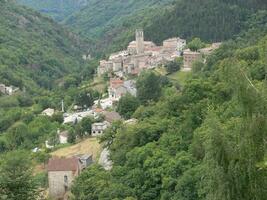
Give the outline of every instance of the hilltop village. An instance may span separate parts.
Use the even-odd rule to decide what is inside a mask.
[[[136,39],[137,40],[130,42],[126,50],[111,54],[108,60],[101,60],[97,70],[98,77],[106,73],[111,73],[118,77],[122,78],[131,75],[139,75],[143,70],[152,69],[163,65],[167,63],[175,60],[176,58],[183,57],[183,71],[190,71],[194,62],[202,59],[220,46],[221,43],[214,43],[209,47],[201,49],[198,51],[193,51],[186,49],[186,40],[179,38],[171,38],[163,41],[163,46],[158,46],[151,41],[144,41],[144,33],[142,29],[138,29],[136,32]]]
[[[186,48],[187,46],[186,40],[177,37],[164,40],[162,46],[158,46],[151,41],[144,41],[144,31],[139,28],[136,32],[136,40],[129,43],[127,50],[111,54],[108,60],[101,60],[97,69],[97,76],[102,77],[108,74],[109,81],[107,90],[108,94],[99,99],[94,101],[94,105],[90,108],[81,108],[74,105],[74,112],[64,112],[64,103],[62,100],[63,125],[72,124],[76,124],[80,122],[85,118],[89,117],[95,121],[91,126],[91,132],[85,134],[93,138],[101,136],[115,121],[122,120],[126,124],[133,124],[137,123],[137,119],[124,120],[115,110],[116,104],[124,95],[129,94],[136,97],[137,93],[135,77],[139,75],[144,70],[152,70],[158,67],[163,66],[180,57],[183,61],[183,65],[181,70],[186,72],[191,70],[194,62],[198,61],[205,62],[205,57],[220,46],[220,43],[215,43],[208,47],[196,51],[192,51]],[[50,159],[47,166],[49,187],[49,193],[52,198],[61,198],[66,196],[74,178],[80,174],[82,170],[88,167],[94,162],[98,162],[104,169],[109,170],[112,168],[112,163],[109,159],[109,149],[105,148],[102,151],[98,160],[92,159],[96,155],[89,154],[75,155],[68,158],[60,158],[54,157]],[[58,143],[62,145],[67,144],[69,140],[70,134],[67,130],[61,130],[57,130]],[[51,108],[48,108],[41,113],[45,116],[52,117],[58,112]],[[45,144],[47,149],[51,149],[56,148],[54,144],[47,140]],[[38,147],[32,151],[39,152]]]

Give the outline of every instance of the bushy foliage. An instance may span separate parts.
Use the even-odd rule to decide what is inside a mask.
[[[140,103],[139,102],[137,98],[128,93],[125,96],[121,97],[118,103],[117,108],[117,112],[126,119],[130,119],[133,114],[139,106]]]
[[[245,37],[241,43],[238,39],[231,46],[227,45],[218,50],[215,54],[208,58],[207,63],[201,66],[201,70],[195,70],[180,93],[173,88],[165,88],[158,101],[138,108],[134,115],[138,119],[138,123],[133,125],[117,124],[107,131],[102,138],[102,142],[108,147],[111,153],[110,157],[113,162],[113,170],[107,171],[98,166],[87,169],[75,182],[72,191],[76,199],[84,199],[88,197],[95,199],[127,199],[158,200],[163,199],[178,200],[214,200],[241,199],[248,200],[255,199],[264,200],[267,194],[263,186],[267,184],[267,170],[261,165],[266,159],[266,148],[265,141],[267,128],[266,119],[266,81],[250,74],[251,70],[260,63],[266,65],[266,53],[267,35],[263,38],[258,37],[256,43],[251,45],[249,37]],[[265,70],[257,72],[262,76],[266,74]],[[249,49],[254,49],[253,53]]]

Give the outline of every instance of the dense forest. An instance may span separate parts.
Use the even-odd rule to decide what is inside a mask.
[[[264,200],[267,195],[266,135],[267,131],[266,116],[267,95],[266,86],[267,62],[266,58],[267,46],[267,13],[265,12],[254,18],[253,24],[259,25],[260,29],[254,27],[236,39],[225,43],[221,48],[208,58],[206,64],[195,63],[192,74],[183,87],[173,86],[151,72],[145,72],[137,79],[137,98],[142,105],[131,115],[139,121],[134,125],[128,125],[117,123],[107,130],[101,140],[111,151],[111,158],[114,166],[110,172],[97,165],[91,167],[80,175],[72,188],[73,198],[82,200],[89,199],[102,200],[106,199],[149,200],[201,200]],[[129,108],[135,102],[129,100]]]
[[[53,81],[63,76],[63,75],[80,69],[82,62],[82,55],[87,49],[82,47],[82,41],[76,36],[63,28],[48,18],[41,16],[40,14],[29,9],[18,6],[13,3],[8,3],[0,0],[1,11],[0,16],[0,39],[1,37],[0,44],[0,81],[1,83],[13,85],[21,88],[26,87],[26,89],[31,90],[37,85],[48,89],[53,87],[54,82]]]
[[[16,0],[19,4],[27,6],[32,8],[46,15],[51,17],[57,21],[61,22],[62,21],[67,17],[74,13],[78,11],[87,5],[90,0]]]
[[[159,69],[144,71],[136,78],[137,97],[127,94],[118,101],[114,109],[125,119],[136,119],[136,122],[129,124],[122,121],[116,121],[98,138],[103,148],[108,148],[113,166],[111,170],[106,170],[96,162],[81,173],[73,183],[70,193],[71,200],[265,200],[267,195],[267,150],[266,146],[267,128],[267,6],[266,0],[129,0],[69,0],[54,4],[55,0],[15,0],[41,12],[45,15],[26,7],[18,5],[12,1],[0,0],[0,83],[17,86],[20,90],[11,96],[0,94],[0,199],[15,200],[46,199],[48,183],[47,171],[38,171],[40,166],[44,167],[51,155],[51,150],[45,147],[46,141],[53,146],[58,144],[57,130],[65,130],[69,132],[68,142],[70,146],[88,138],[93,123],[99,121],[89,117],[83,119],[72,124],[63,124],[62,99],[64,103],[63,108],[69,113],[74,112],[74,105],[83,109],[90,108],[95,101],[106,95],[109,76],[95,78],[102,81],[103,93],[96,88],[98,83],[94,81],[95,69],[99,63],[98,59],[83,60],[82,55],[89,52],[99,57],[124,48],[134,37],[134,30],[143,26],[146,39],[160,43],[166,38],[177,36],[190,40],[197,41],[204,47],[206,43],[222,41],[222,46],[206,58],[204,63],[196,61],[184,81],[176,77],[182,65],[182,58],[171,62]],[[47,108],[54,108],[57,112],[51,117],[40,114]],[[60,20],[61,26],[52,20]],[[162,68],[166,70],[166,74],[160,73]],[[34,153],[35,148],[43,150]],[[55,149],[64,147],[59,144]]]
[[[21,148],[29,149],[41,144],[51,135],[55,134],[55,130],[60,126],[62,116],[57,116],[52,119],[38,115],[47,108],[61,109],[61,99],[64,99],[66,108],[74,102],[79,103],[78,95],[81,91],[77,89],[78,85],[85,79],[92,79],[95,66],[94,61],[90,62],[85,62],[82,58],[83,53],[87,52],[86,44],[77,36],[56,23],[49,18],[41,16],[39,13],[27,8],[19,6],[12,2],[6,2],[2,0],[0,2],[1,11],[0,16],[0,83],[5,85],[18,87],[20,90],[13,95],[4,95],[0,94],[0,152]]]
[[[104,0],[100,2],[96,0],[88,0],[87,5],[83,7],[78,11],[66,16],[62,22],[65,25],[69,27],[76,33],[83,37],[86,37],[90,42],[91,53],[97,55],[105,53],[109,53],[126,47],[127,43],[134,38],[134,29],[144,27],[146,38],[159,43],[170,37],[179,36],[186,39],[191,39],[194,37],[199,37],[208,42],[221,41],[232,38],[243,30],[247,28],[247,20],[256,12],[260,10],[266,9],[266,2],[263,0],[249,0],[245,1],[239,0],[202,0],[198,1],[194,0],[168,0],[160,1],[156,0],[136,1],[118,1]],[[38,8],[47,7],[38,3]],[[63,7],[68,6],[69,2],[63,3]],[[54,4],[55,9],[60,4]],[[29,1],[32,6],[33,1]],[[42,1],[48,3],[51,1]],[[26,6],[29,3],[24,2]]]
[[[128,42],[132,40],[134,35],[134,30],[139,27],[144,27],[146,38],[159,43],[170,37],[179,36],[186,39],[190,39],[197,36],[206,41],[221,41],[232,38],[246,28],[246,21],[257,11],[266,8],[266,2],[259,0],[238,1],[202,0],[198,1],[194,0],[177,0],[175,1],[161,1],[160,5],[158,1],[145,1],[132,3],[128,1],[123,3],[115,0],[116,4],[110,1],[100,6],[97,4],[94,6],[90,4],[80,12],[65,21],[66,25],[74,28],[73,30],[77,33],[91,38],[92,42],[100,52],[104,50],[110,52],[124,48]],[[107,44],[109,48],[107,50]]]

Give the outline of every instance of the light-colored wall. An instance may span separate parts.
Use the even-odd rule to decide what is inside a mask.
[[[68,178],[68,182],[69,184],[68,189],[69,189],[73,180],[75,176],[72,171],[51,171],[53,172],[48,172],[49,188],[49,196],[55,199],[62,198],[64,195],[66,191],[65,192],[64,176],[66,175]]]
[[[61,135],[59,135],[59,140],[60,144],[64,144],[68,143],[68,137]]]

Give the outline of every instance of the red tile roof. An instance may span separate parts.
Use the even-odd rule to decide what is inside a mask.
[[[110,87],[115,88],[119,86],[123,85],[124,81],[120,79],[111,79],[110,82]]]
[[[75,171],[79,170],[79,159],[77,158],[53,158],[49,160],[47,168],[48,171]]]

